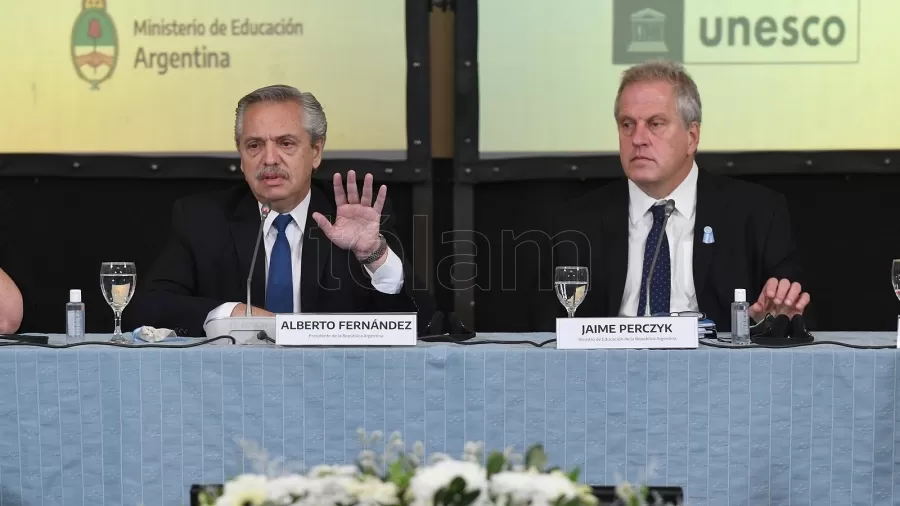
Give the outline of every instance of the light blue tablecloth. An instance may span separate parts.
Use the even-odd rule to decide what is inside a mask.
[[[270,453],[308,464],[351,462],[357,455],[356,429],[401,431],[410,444],[421,439],[429,452],[460,453],[466,440],[483,440],[489,449],[544,443],[554,465],[582,468],[585,482],[610,485],[619,477],[637,481],[652,469],[651,483],[684,486],[690,505],[795,504],[900,504],[900,414],[895,407],[900,398],[898,350],[860,350],[821,346],[780,350],[570,351],[499,345],[475,346],[422,345],[414,349],[291,349],[210,345],[191,349],[133,349],[88,347],[60,350],[19,347],[0,347],[0,505],[186,505],[191,483],[216,483],[250,468],[235,439],[263,444]],[[895,344],[895,335],[841,334],[841,341]],[[527,336],[483,335],[487,338],[512,339]],[[553,335],[530,335],[539,342]]]

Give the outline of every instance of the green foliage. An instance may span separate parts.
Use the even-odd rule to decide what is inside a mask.
[[[546,454],[542,445],[537,444],[534,445],[527,451],[525,459],[525,465],[526,469],[534,469],[540,472],[544,472],[548,461]]]
[[[215,503],[218,496],[207,492],[208,491],[203,491],[198,494],[198,498],[201,506],[214,506]]]
[[[464,479],[457,477],[451,481],[449,485],[437,491],[434,498],[434,505],[453,506],[468,506],[474,503],[480,495],[480,490],[475,490],[470,492],[466,492],[466,483]]]
[[[405,490],[408,486],[413,475],[413,471],[407,468],[404,464],[404,459],[398,459],[389,465],[387,480],[395,484],[399,490]]]
[[[488,478],[506,469],[506,459],[504,455],[498,452],[492,452],[488,458],[486,469]]]

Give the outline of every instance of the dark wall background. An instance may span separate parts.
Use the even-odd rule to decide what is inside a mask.
[[[900,304],[894,294],[890,279],[891,260],[900,256],[900,225],[894,219],[900,215],[900,201],[896,197],[900,183],[900,175],[831,174],[819,175],[792,175],[740,176],[783,193],[788,199],[796,236],[810,283],[805,287],[812,296],[812,306],[818,330],[896,330]],[[517,266],[510,240],[511,234],[522,234],[536,225],[547,210],[565,205],[567,199],[608,183],[608,180],[506,182],[474,185],[474,224],[478,235],[475,301],[475,326],[478,331],[527,331],[535,329],[525,309],[534,296],[507,288],[532,270],[534,262],[523,264],[522,258],[530,258],[527,244],[521,247]],[[500,248],[504,229],[507,235],[507,247]],[[500,289],[505,280],[507,289]]]
[[[35,305],[23,331],[63,333],[65,329],[64,308],[70,288],[82,288],[87,310],[88,332],[112,332],[112,312],[101,296],[98,271],[101,261],[133,261],[137,263],[139,285],[168,235],[172,202],[181,196],[235,185],[241,180],[201,179],[155,180],[42,177],[2,177],[0,187],[10,200],[22,231],[14,245],[31,262],[29,300]],[[900,234],[893,218],[900,215],[900,199],[894,198],[900,185],[900,175],[832,174],[740,176],[786,194],[791,207],[793,224],[809,277],[817,330],[895,330],[900,307],[889,278],[891,259],[900,256]],[[535,331],[525,310],[535,294],[517,288],[515,282],[535,267],[520,258],[517,266],[509,238],[540,226],[547,210],[564,205],[567,199],[608,183],[609,179],[481,183],[474,185],[474,221],[477,238],[474,319],[475,331]],[[433,232],[434,276],[427,280],[440,310],[453,311],[457,302],[450,270],[454,260],[452,241],[454,202],[451,160],[434,161],[433,214],[428,224]],[[389,194],[396,212],[398,234],[406,246],[413,243],[412,185],[397,182],[390,184]],[[503,249],[503,230],[508,244]]]
[[[102,261],[132,261],[136,263],[138,288],[165,241],[170,227],[172,203],[178,198],[189,194],[224,188],[240,183],[242,179],[180,179],[176,180],[99,179],[49,177],[2,177],[0,187],[9,199],[21,236],[12,238],[20,262],[28,262],[28,303],[32,306],[21,332],[65,333],[65,310],[69,289],[81,288],[86,308],[86,332],[111,333],[114,325],[113,313],[101,295],[99,273]],[[397,232],[404,244],[411,244],[412,227],[411,186],[395,182],[389,186],[389,196],[395,209]]]

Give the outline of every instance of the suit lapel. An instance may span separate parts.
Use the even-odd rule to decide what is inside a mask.
[[[230,228],[238,258],[240,279],[243,294],[246,289],[246,280],[248,275],[260,224],[260,216],[258,204],[249,189],[236,201],[230,221]],[[265,306],[265,270],[266,258],[265,251],[262,241],[260,241],[258,255],[254,270],[251,288],[251,304],[261,308]]]
[[[301,312],[310,312],[319,311],[319,303],[320,287],[322,287],[322,275],[325,271],[325,266],[330,263],[332,252],[332,244],[312,217],[314,212],[318,212],[322,214],[333,223],[336,210],[333,202],[329,201],[324,192],[319,189],[313,184],[310,189],[310,203],[304,233],[301,263],[300,302]]]
[[[607,310],[609,316],[617,316],[620,310],[626,279],[628,260],[628,223],[629,201],[627,184],[622,184],[609,203],[609,209],[604,215],[602,227],[603,233],[599,246],[601,256],[605,252],[608,256],[608,262],[604,267],[609,280],[607,284],[609,306]]]
[[[710,263],[716,246],[715,242],[707,244],[703,242],[704,232],[705,227],[711,227],[714,239],[716,233],[722,233],[719,218],[723,212],[718,203],[718,193],[708,175],[701,170],[698,175],[696,208],[695,213],[693,251],[693,277],[696,295],[698,303],[706,286],[706,281]]]

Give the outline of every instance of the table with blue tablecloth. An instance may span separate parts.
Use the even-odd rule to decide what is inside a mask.
[[[401,432],[409,445],[422,440],[427,451],[460,454],[466,441],[483,441],[488,450],[512,447],[521,452],[534,443],[544,443],[552,465],[581,468],[584,482],[601,485],[624,479],[684,487],[687,505],[795,504],[900,504],[900,375],[897,349],[855,349],[826,345],[784,349],[613,350],[569,351],[512,344],[456,345],[423,343],[414,348],[283,348],[272,345],[142,349],[96,346],[55,349],[20,346],[0,346],[0,505],[187,505],[190,485],[217,483],[254,468],[237,441],[243,440],[264,447],[270,455],[308,464],[353,462],[360,449],[356,430]],[[896,345],[895,333],[820,333],[817,339],[874,345]],[[483,334],[476,339],[545,341],[553,334]]]

